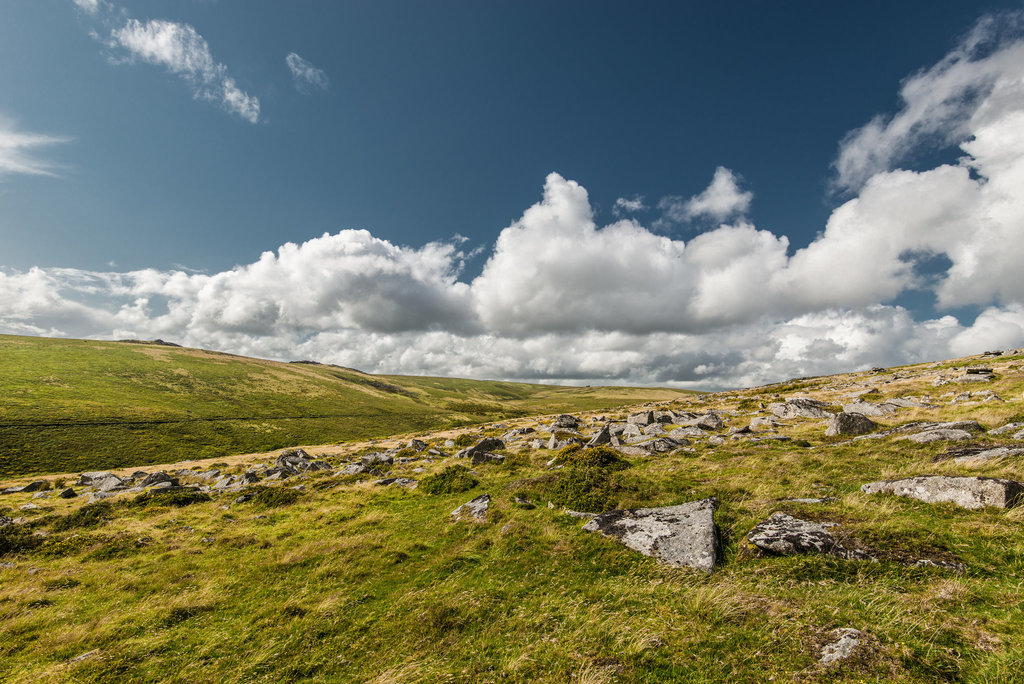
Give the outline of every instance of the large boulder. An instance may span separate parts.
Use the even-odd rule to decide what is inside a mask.
[[[627,423],[628,423],[640,426],[646,426],[655,421],[654,412],[652,411],[644,411],[630,414],[627,418]]]
[[[706,572],[712,572],[720,554],[719,532],[712,518],[718,501],[710,498],[677,506],[626,510],[615,510],[600,514],[585,525],[582,529],[614,538],[630,548],[670,566],[692,568]]]
[[[495,437],[485,437],[479,441],[476,445],[463,449],[455,454],[456,458],[472,458],[478,454],[488,453],[492,451],[505,449],[505,445],[503,441]]]
[[[893,403],[887,402],[878,403],[860,400],[844,405],[844,412],[851,413],[858,413],[867,416],[882,417],[892,415],[898,411],[899,407]]]
[[[748,550],[762,556],[816,554],[851,560],[871,559],[866,553],[845,547],[830,530],[839,524],[830,522],[816,522],[799,519],[784,513],[776,512],[753,528],[747,538]]]
[[[552,428],[559,428],[576,429],[580,423],[579,419],[571,415],[565,414],[561,414],[553,420],[550,426]]]
[[[875,430],[879,425],[860,413],[849,413],[844,411],[831,417],[825,435],[828,436],[853,435],[866,434]]]
[[[932,429],[901,438],[911,441],[924,444],[939,441],[965,441],[970,440],[974,437],[967,430],[952,429]]]
[[[833,414],[827,410],[829,404],[806,397],[787,398],[784,402],[770,404],[768,409],[780,419],[787,419],[799,417],[806,418],[828,418]]]
[[[911,498],[930,503],[951,503],[967,509],[978,509],[988,506],[1007,508],[1019,503],[1024,495],[1024,483],[1011,480],[985,477],[958,477],[926,475],[907,478],[869,483],[862,486],[861,490],[867,494],[885,493]]]

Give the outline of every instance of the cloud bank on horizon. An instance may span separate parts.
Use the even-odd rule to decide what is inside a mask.
[[[709,388],[750,385],[798,376],[961,355],[1024,344],[1024,78],[1024,40],[1007,38],[1006,21],[1020,25],[1020,14],[999,22],[985,18],[946,58],[902,82],[902,108],[890,117],[879,116],[843,138],[835,163],[834,188],[850,197],[833,211],[822,232],[807,246],[793,251],[786,236],[758,228],[744,218],[753,198],[732,171],[720,166],[706,191],[690,198],[664,198],[658,205],[669,220],[714,220],[720,224],[685,241],[666,237],[626,216],[646,206],[641,196],[616,202],[618,221],[599,227],[585,187],[554,172],[546,178],[542,198],[500,233],[480,274],[467,282],[459,278],[468,255],[456,240],[413,247],[396,245],[359,230],[344,230],[263,254],[258,261],[215,274],[146,270],[121,273],[52,268],[0,272],[0,331],[24,334],[110,338],[166,338],[188,345],[280,359],[309,358],[377,372],[445,375],[566,382],[666,384]],[[940,313],[971,305],[983,310],[968,326],[950,314],[920,322],[894,300],[911,291],[931,294]],[[960,147],[960,161],[924,170],[905,170],[898,165],[938,141]],[[177,74],[204,73],[203,60],[195,70],[182,68]]]

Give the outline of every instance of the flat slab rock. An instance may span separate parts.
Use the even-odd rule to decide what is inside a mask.
[[[485,521],[491,498],[488,494],[484,494],[475,498],[452,511],[451,516],[454,520],[467,519],[478,522]]]
[[[806,521],[778,511],[754,527],[748,535],[748,543],[761,555],[788,555],[819,554],[848,560],[871,559],[869,555],[858,550],[846,548],[829,530],[838,523]]]
[[[1021,502],[1024,495],[1024,483],[1011,480],[985,477],[956,477],[927,475],[900,479],[869,483],[862,486],[861,490],[867,494],[885,493],[911,498],[930,503],[951,503],[967,509],[978,509],[988,506],[1007,508]]]
[[[595,532],[616,539],[626,546],[645,555],[653,557],[661,563],[675,567],[688,567],[708,573],[712,572],[720,553],[719,533],[712,517],[717,506],[717,500],[709,498],[676,506],[609,511],[598,515],[582,528],[586,531]]]

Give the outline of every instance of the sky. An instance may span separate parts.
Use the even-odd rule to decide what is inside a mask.
[[[145,338],[280,360],[309,359],[377,372],[585,384],[635,384],[717,389],[1024,346],[1024,16],[1024,2],[1011,1],[793,2],[414,1],[298,2],[259,0],[0,0],[0,333],[114,339]]]

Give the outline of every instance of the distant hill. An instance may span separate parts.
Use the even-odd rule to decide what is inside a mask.
[[[0,477],[133,466],[268,450],[296,444],[333,443],[472,424],[540,413],[610,408],[639,401],[667,400],[685,395],[684,391],[652,388],[600,387],[580,388],[521,383],[441,378],[373,375],[342,367],[311,362],[283,363],[182,347],[164,342],[74,340],[0,335]]]

